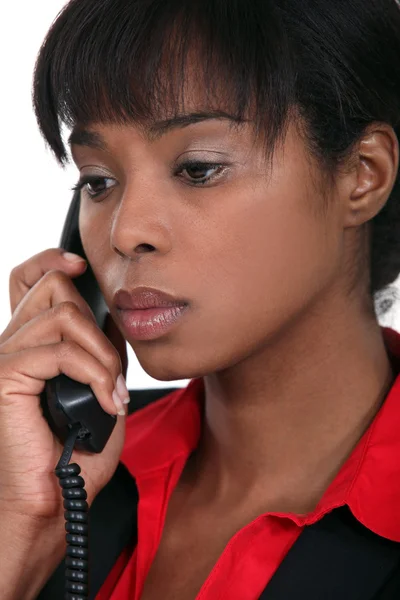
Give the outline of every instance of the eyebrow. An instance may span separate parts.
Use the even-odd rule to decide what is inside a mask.
[[[238,118],[237,116],[232,115],[220,110],[216,111],[195,112],[187,114],[183,114],[167,119],[154,122],[151,126],[145,129],[145,135],[149,141],[154,141],[176,128],[183,128],[193,124],[209,120],[218,120],[225,119],[238,126],[243,125],[247,120]],[[79,128],[74,129],[68,139],[69,146],[76,145],[85,146],[100,150],[107,151],[107,145],[103,137],[97,132]]]

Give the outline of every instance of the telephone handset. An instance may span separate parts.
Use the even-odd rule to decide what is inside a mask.
[[[55,473],[58,478],[64,499],[66,539],[67,545],[65,564],[65,597],[77,600],[87,600],[89,596],[88,506],[84,480],[80,475],[81,469],[77,463],[70,464],[71,456],[74,448],[97,453],[103,450],[115,426],[117,419],[103,410],[93,393],[90,386],[73,380],[64,374],[60,375],[47,381],[41,396],[41,404],[44,416],[47,420],[51,429],[64,445],[63,453],[55,469]],[[100,328],[104,329],[108,309],[89,263],[84,274],[74,279],[73,282],[92,310]],[[71,202],[61,237],[60,247],[86,258],[79,233],[79,219],[80,193],[76,191]]]
[[[105,412],[94,395],[90,386],[73,380],[63,374],[47,381],[41,399],[43,412],[52,430],[61,442],[65,442],[73,426],[80,424],[80,429],[75,442],[75,447],[80,450],[97,453],[101,452],[106,444],[116,424],[116,417]],[[84,274],[72,280],[81,295],[87,302],[93,313],[100,328],[104,329],[108,309],[89,263]],[[86,258],[79,233],[79,218],[80,196],[77,190],[72,199],[61,236],[60,247]]]

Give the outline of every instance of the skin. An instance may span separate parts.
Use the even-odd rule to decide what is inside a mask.
[[[203,427],[198,447],[188,460],[169,503],[160,544],[145,581],[143,599],[154,600],[162,588],[165,599],[195,597],[233,533],[264,512],[307,513],[313,509],[377,413],[396,376],[367,292],[369,279],[368,261],[369,221],[382,209],[392,190],[398,167],[398,141],[390,126],[372,124],[330,187],[318,163],[310,156],[295,121],[290,124],[283,144],[276,149],[271,172],[267,174],[260,144],[254,142],[250,123],[237,130],[223,120],[211,120],[171,131],[154,142],[137,126],[92,125],[91,130],[100,134],[108,147],[107,153],[83,146],[72,146],[73,159],[82,173],[112,177],[93,191],[106,190],[96,204],[83,190],[80,223],[83,245],[116,324],[121,325],[111,300],[117,289],[144,285],[155,286],[190,302],[185,316],[170,333],[152,341],[128,340],[144,370],[161,381],[203,376],[205,387]],[[187,158],[230,163],[227,172],[202,187],[191,186],[191,170],[178,179],[171,166]],[[323,201],[330,207],[326,212],[320,208]],[[207,532],[214,531],[212,544]],[[360,266],[360,249],[365,259]]]
[[[169,132],[157,140],[146,138],[146,131],[137,126],[94,123],[88,128],[102,136],[108,151],[72,144],[72,157],[82,175],[89,174],[109,178],[94,189],[106,191],[94,201],[84,188],[79,225],[85,250],[117,326],[122,327],[111,299],[118,289],[149,285],[189,301],[187,313],[170,333],[151,341],[128,340],[144,370],[157,379],[170,380],[203,376],[205,384],[205,412],[201,443],[185,468],[178,486],[184,486],[186,507],[210,507],[223,513],[227,507],[252,502],[277,511],[307,512],[312,509],[374,417],[395,378],[378,322],[365,292],[369,278],[368,265],[358,269],[357,248],[368,249],[368,222],[382,209],[392,191],[398,167],[398,141],[391,127],[377,122],[370,126],[344,169],[338,173],[333,186],[328,186],[318,162],[310,155],[294,121],[290,124],[284,143],[276,149],[271,173],[268,178],[260,144],[254,142],[250,123],[237,130],[221,119],[209,120]],[[193,172],[174,175],[172,167],[187,158],[228,163],[226,172],[203,186],[192,186]],[[329,211],[321,211],[322,193],[328,201]],[[360,273],[354,287],[354,271]]]
[[[220,120],[199,123],[150,140],[139,127],[91,124],[109,146],[107,151],[74,145],[73,158],[82,174],[107,176],[107,190],[96,203],[83,191],[79,226],[85,250],[112,314],[106,337],[92,322],[85,303],[68,277],[78,275],[78,267],[64,265],[60,250],[49,250],[22,264],[11,276],[10,295],[13,318],[1,338],[2,424],[7,435],[15,428],[26,431],[31,446],[11,444],[1,437],[8,461],[2,472],[2,530],[14,551],[1,559],[7,566],[0,582],[5,599],[33,598],[58,562],[64,548],[60,495],[51,472],[61,450],[38,410],[38,397],[45,380],[61,372],[85,383],[92,383],[105,410],[113,412],[111,393],[118,374],[126,369],[120,318],[111,300],[118,289],[150,284],[189,302],[186,314],[168,334],[151,341],[128,340],[145,370],[155,378],[167,380],[204,376],[205,410],[200,444],[186,466],[170,500],[160,546],[147,576],[142,598],[157,599],[162,588],[165,600],[194,597],[234,532],[260,514],[269,511],[305,513],[312,509],[376,414],[395,377],[376,317],[366,296],[369,268],[360,266],[357,251],[363,250],[363,265],[367,265],[368,223],[385,206],[398,170],[398,143],[392,128],[379,123],[371,126],[330,188],[317,162],[310,156],[293,122],[283,143],[276,151],[272,171],[267,175],[260,146],[254,143],[249,123],[239,130]],[[89,500],[103,487],[115,467],[123,441],[122,420],[101,457],[76,455],[86,480]],[[175,174],[175,165],[187,158],[227,163],[226,171],[207,185],[193,188],[190,171]],[[20,566],[38,545],[38,523],[53,522],[52,528],[40,526],[40,552],[22,577]],[[36,472],[33,495],[21,481],[21,463],[29,473]],[[70,339],[83,346],[69,348]],[[330,210],[320,210],[323,200]],[[25,534],[15,540],[15,530]],[[16,489],[21,494],[16,507]]]
[[[44,250],[14,268],[10,275],[10,303],[12,318],[0,337],[0,454],[2,458],[0,472],[0,527],[3,543],[0,549],[0,587],[2,600],[30,600],[36,597],[65,553],[65,529],[63,499],[53,470],[62,453],[63,445],[52,433],[42,414],[39,395],[44,388],[45,381],[63,373],[76,380],[90,385],[104,410],[115,415],[117,411],[113,392],[120,374],[125,375],[127,363],[125,342],[111,318],[107,320],[105,332],[101,331],[95,322],[92,312],[73,284],[72,279],[85,271],[84,261],[70,263],[59,248]],[[115,471],[124,441],[124,416],[120,416],[104,451],[100,454],[91,454],[74,450],[71,461],[80,464],[89,505]]]
[[[379,326],[367,296],[369,224],[390,196],[398,168],[398,141],[390,126],[372,124],[331,187],[318,164],[309,154],[293,120],[282,145],[277,148],[271,173],[267,173],[260,146],[254,143],[249,123],[237,130],[222,120],[200,123],[151,139],[142,127],[92,123],[90,129],[102,135],[108,150],[73,145],[72,156],[81,173],[104,176],[111,185],[98,202],[90,199],[86,189],[82,194],[80,226],[84,249],[112,313],[105,336],[94,324],[87,307],[70,280],[83,269],[66,264],[59,249],[48,250],[21,264],[10,276],[11,323],[0,337],[1,438],[3,460],[0,501],[2,544],[0,586],[4,600],[34,599],[63,554],[64,538],[61,499],[52,471],[62,449],[40,414],[38,395],[45,381],[61,372],[92,386],[103,408],[115,415],[111,395],[118,375],[127,369],[122,326],[112,300],[117,289],[148,285],[165,290],[189,302],[186,314],[169,334],[152,341],[128,340],[144,369],[156,379],[170,380],[203,376],[205,384],[205,411],[200,443],[185,468],[170,500],[160,546],[147,577],[142,599],[158,598],[162,588],[164,600],[193,598],[233,533],[263,511],[306,512],[312,509],[378,411],[395,377]],[[124,420],[122,416],[102,456],[74,453],[85,477],[89,503],[112,475],[123,444]],[[174,175],[174,166],[188,158],[226,163],[225,172],[204,186],[192,187],[189,174]],[[193,111],[201,105],[199,90],[192,84],[187,105]],[[185,540],[196,540],[196,549],[184,544]]]

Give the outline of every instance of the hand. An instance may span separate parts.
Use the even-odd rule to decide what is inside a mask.
[[[122,373],[125,380],[128,366],[128,361],[126,341],[117,327],[110,313],[108,313],[106,319],[104,330],[104,332],[107,337],[112,343],[116,349],[120,357],[122,368]]]
[[[110,316],[107,322],[107,329],[112,341],[100,330],[88,305],[76,289],[71,279],[84,273],[86,262],[67,262],[61,249],[49,249],[34,256],[12,270],[10,277],[10,298],[12,318],[0,339],[0,506],[3,515],[7,512],[31,517],[36,520],[63,516],[62,494],[54,470],[64,447],[53,434],[43,416],[40,404],[40,396],[47,380],[63,373],[81,383],[89,384],[104,410],[115,415],[117,410],[112,397],[119,374],[126,375],[127,359],[125,341]],[[85,481],[89,504],[109,480],[116,468],[124,441],[124,417],[118,416],[117,424],[102,454],[90,454],[74,451],[71,461],[79,463]]]

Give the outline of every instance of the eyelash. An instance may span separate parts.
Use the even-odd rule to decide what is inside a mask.
[[[194,161],[187,161],[178,167],[174,174],[180,173],[188,168],[198,167],[201,170],[215,169],[217,171],[222,168],[222,172],[220,174],[224,173],[227,165],[217,163]],[[77,191],[81,192],[84,187],[88,184],[92,184],[106,180],[110,180],[113,178],[91,175],[84,175],[71,189],[73,192]],[[220,175],[216,172],[215,174],[201,181],[192,180],[191,185],[195,187],[204,185]],[[103,194],[108,190],[103,190],[103,191],[93,194],[88,193],[90,198],[95,199]]]

